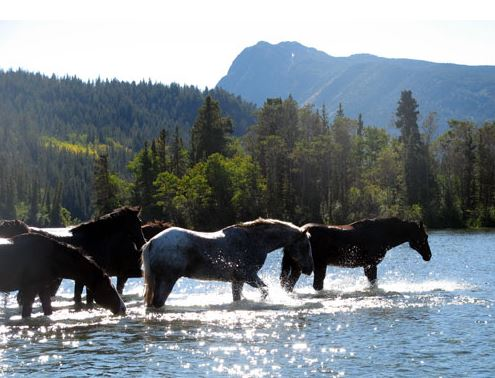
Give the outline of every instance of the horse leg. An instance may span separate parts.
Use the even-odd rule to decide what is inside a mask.
[[[262,300],[265,300],[268,295],[267,285],[256,275],[253,280],[247,281],[248,284],[253,287],[256,288],[260,289],[260,290],[262,294]]]
[[[62,280],[63,279],[58,278],[54,280],[50,283],[49,288],[49,293],[50,297],[54,297],[56,294],[61,284]]]
[[[86,285],[86,301],[88,308],[93,308],[94,306],[94,297],[92,289],[91,291]]]
[[[33,303],[35,299],[37,293],[37,289],[34,287],[30,287],[28,288],[23,288],[22,293],[21,299],[22,309],[22,318],[26,318],[31,316]]]
[[[376,286],[377,280],[377,265],[370,265],[365,267],[364,268],[364,272],[369,281],[371,285],[372,286]]]
[[[74,297],[75,307],[76,311],[80,311],[82,308],[82,301],[81,297],[84,285],[83,283],[79,281],[75,281],[74,292]]]
[[[241,300],[241,297],[243,285],[244,283],[239,281],[236,281],[232,282],[232,287],[233,301],[237,301]]]
[[[156,308],[162,307],[170,294],[178,278],[170,280],[157,279],[156,280],[155,290],[153,298],[153,306]]]
[[[323,263],[319,264],[315,263],[314,268],[314,275],[313,288],[317,291],[319,291],[323,289],[325,276],[326,276],[326,270],[327,266]]]
[[[53,312],[51,304],[51,294],[53,290],[52,286],[48,285],[42,289],[39,293],[40,300],[42,305],[43,313],[47,316],[51,315]]]
[[[280,283],[282,287],[283,288],[287,291],[290,291],[288,287],[289,285],[289,276],[291,271],[292,265],[292,259],[284,253],[282,260],[282,264],[280,278]]]
[[[288,292],[292,292],[302,272],[300,268],[298,267],[293,267],[293,268],[289,277],[287,281],[286,288],[286,289]]]
[[[117,283],[116,287],[117,291],[120,295],[122,295],[124,287],[126,283],[127,279],[127,277],[123,276],[117,276]]]

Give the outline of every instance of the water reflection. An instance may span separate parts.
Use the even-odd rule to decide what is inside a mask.
[[[37,301],[32,319],[21,319],[13,292],[4,299],[0,311],[0,374],[72,375],[195,376],[245,376],[249,377],[323,375],[403,375],[407,376],[468,375],[487,376],[495,368],[492,353],[495,343],[495,328],[493,324],[495,250],[493,234],[485,234],[482,241],[463,235],[440,233],[429,238],[434,257],[428,265],[423,264],[406,248],[399,248],[388,255],[380,267],[378,288],[369,288],[361,270],[337,270],[330,268],[324,290],[317,293],[311,287],[311,278],[302,278],[293,294],[287,294],[278,285],[279,255],[271,256],[262,272],[263,280],[269,284],[270,293],[266,301],[261,301],[257,291],[246,288],[244,300],[233,304],[229,284],[180,280],[165,307],[160,310],[146,310],[142,304],[142,281],[133,279],[126,288],[124,298],[128,308],[127,316],[114,316],[101,309],[77,312],[73,311],[72,282],[65,281],[53,304],[56,311],[50,317],[43,316]]]

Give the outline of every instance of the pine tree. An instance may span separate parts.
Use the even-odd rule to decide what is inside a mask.
[[[56,189],[50,209],[49,218],[49,225],[52,227],[58,227],[63,226],[62,221],[61,212],[62,208],[61,204],[63,187],[60,181],[57,185]]]
[[[111,184],[108,163],[108,157],[106,154],[102,154],[97,157],[94,166],[94,203],[96,216],[100,216],[110,212],[116,207],[116,194]]]
[[[362,137],[363,133],[364,123],[362,118],[362,114],[360,113],[359,112],[358,118],[357,135],[360,137]]]
[[[167,148],[167,133],[165,129],[162,129],[156,142],[156,146],[158,163],[158,173],[164,172],[168,171]]]
[[[338,108],[336,114],[336,118],[335,116],[336,120],[338,118],[343,118],[345,116],[344,113],[344,112],[343,108],[342,103],[339,102]]]
[[[400,139],[403,146],[403,157],[406,197],[406,202],[408,206],[419,204],[424,210],[428,202],[429,188],[431,182],[426,149],[421,139],[417,122],[419,113],[418,109],[418,105],[410,90],[403,90],[401,94],[396,113],[396,120],[395,124],[401,133]]]
[[[34,226],[38,225],[39,204],[40,196],[39,185],[36,179],[33,183],[31,190],[30,199],[30,203],[28,215],[26,220],[30,225],[34,225]]]
[[[198,115],[191,131],[192,157],[194,164],[206,160],[208,156],[216,152],[225,154],[227,143],[227,136],[232,133],[232,122],[230,118],[222,117],[218,102],[213,99],[208,95],[198,112]]]

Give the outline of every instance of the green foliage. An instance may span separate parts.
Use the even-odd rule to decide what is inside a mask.
[[[238,126],[238,118],[248,106],[220,90],[200,92],[193,88],[172,85],[168,87],[146,83],[97,82],[85,83],[73,78],[58,79],[22,73],[0,73],[0,217],[24,219],[37,226],[61,226],[107,212],[116,207],[130,204],[141,205],[144,219],[165,219],[185,227],[210,230],[261,216],[286,219],[298,224],[309,222],[347,223],[366,217],[393,216],[416,220],[422,218],[432,227],[476,227],[495,226],[495,122],[488,122],[480,127],[469,121],[451,120],[448,131],[433,141],[436,126],[434,114],[427,115],[421,135],[417,124],[419,109],[411,91],[402,92],[396,115],[401,138],[396,138],[382,129],[365,126],[361,116],[356,120],[345,115],[342,103],[332,122],[325,108],[317,109],[310,105],[300,107],[292,97],[267,99],[254,118],[245,117],[243,125],[253,124],[242,138],[230,136],[230,131]],[[222,108],[224,103],[236,109],[234,117]]]
[[[191,133],[192,135],[192,158],[194,163],[206,160],[211,154],[218,153],[225,154],[227,143],[227,135],[232,133],[232,122],[230,118],[221,116],[219,103],[211,98],[211,96],[207,96],[204,103],[199,110],[197,118],[193,125]]]

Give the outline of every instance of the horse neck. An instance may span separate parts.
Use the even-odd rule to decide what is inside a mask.
[[[276,231],[272,225],[260,225],[255,227],[252,231],[252,236],[256,241],[259,245],[259,247],[267,251],[267,252],[271,252],[280,248],[281,248],[295,240],[297,237],[301,235],[300,230],[292,228],[288,226],[280,226]]]
[[[30,233],[39,234],[63,243],[72,244],[73,240],[73,236],[61,236],[49,233],[43,230],[34,229],[30,229]]]
[[[400,223],[394,225],[389,229],[385,231],[387,235],[392,235],[388,241],[388,245],[389,249],[393,248],[410,240],[410,235],[412,230],[412,226],[410,222],[404,221],[400,221]]]
[[[66,249],[61,246],[54,248],[54,258],[57,262],[56,270],[58,271],[58,275],[64,278],[81,281],[86,283],[92,281],[93,277],[98,276],[102,274],[96,264],[91,261],[76,250]]]

